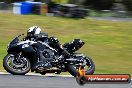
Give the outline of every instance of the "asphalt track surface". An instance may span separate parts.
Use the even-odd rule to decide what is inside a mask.
[[[28,75],[22,76],[16,75],[4,74],[0,74],[0,88],[132,88],[132,83],[128,84],[86,84],[83,86],[79,86],[81,85],[77,84],[76,79],[73,77],[57,76],[46,76],[32,75]]]

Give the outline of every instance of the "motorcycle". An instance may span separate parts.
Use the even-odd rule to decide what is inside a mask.
[[[76,51],[80,49],[83,45],[68,43],[64,43],[66,44],[62,45],[65,50],[67,50],[70,55],[68,56],[70,57],[64,57],[66,56],[62,53],[60,54],[57,49],[50,46],[50,41],[49,43],[48,38],[44,39],[46,40],[45,42],[37,41],[23,40],[25,39],[20,40],[20,38],[23,34],[14,38],[10,43],[7,48],[7,50],[8,54],[4,57],[3,62],[3,66],[6,71],[14,75],[24,75],[30,71],[30,69],[32,73],[33,72],[39,73],[43,75],[44,75],[47,73],[52,73],[59,74],[62,72],[66,72],[68,71],[72,76],[76,77],[77,73],[78,75],[78,70],[80,66],[83,66],[86,72],[86,74],[93,74],[95,70],[95,66],[93,61],[89,57],[82,55],[84,54],[76,53]],[[36,61],[34,61],[34,58],[38,58],[38,60],[41,60],[41,63],[44,63],[46,59],[46,63],[48,64],[49,62],[51,65],[51,67],[46,69],[41,66],[34,70],[33,67]],[[38,52],[39,50],[39,54]]]

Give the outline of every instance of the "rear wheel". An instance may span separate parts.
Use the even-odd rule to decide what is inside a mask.
[[[95,65],[93,61],[91,60],[93,59],[91,59],[87,57],[87,59],[86,57],[84,61],[85,65],[84,69],[86,74],[86,75],[91,74],[93,74],[95,70]],[[67,69],[72,76],[76,77],[78,73],[78,68],[80,68],[75,65],[73,65],[67,64],[67,67],[66,65]]]
[[[22,58],[17,59],[19,58],[16,58],[14,54],[8,54],[4,57],[3,62],[3,66],[6,71],[14,75],[24,75],[29,72],[31,67],[31,63],[30,63],[29,59],[26,58],[22,56],[19,56]]]
[[[84,76],[80,76],[76,78],[77,83],[80,85],[84,85],[86,82],[87,80]]]

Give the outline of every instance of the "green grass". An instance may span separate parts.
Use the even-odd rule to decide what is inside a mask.
[[[36,25],[43,29],[43,32],[47,32],[50,36],[56,36],[63,44],[72,40],[75,38],[79,38],[85,41],[86,44],[80,49],[80,52],[92,58],[95,63],[96,67],[95,73],[106,73],[104,74],[113,73],[120,73],[124,74],[125,73],[130,74],[132,75],[132,29],[132,22],[119,22],[105,21],[89,19],[72,19],[68,18],[50,17],[43,16],[37,15],[20,15],[4,14],[0,13],[0,71],[4,71],[3,67],[2,66],[2,61],[3,57],[7,54],[6,51],[7,44],[17,35],[23,33],[27,34],[26,33],[27,29],[31,26]]]

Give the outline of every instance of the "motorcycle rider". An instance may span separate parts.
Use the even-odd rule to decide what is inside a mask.
[[[34,41],[39,42],[37,41],[45,42],[46,41],[47,42],[48,40],[49,45],[53,48],[58,49],[59,54],[60,53],[64,53],[63,54],[68,57],[68,55],[70,55],[63,47],[59,41],[56,37],[52,37],[48,38],[48,34],[46,33],[42,33],[40,28],[37,26],[33,26],[29,28],[27,32],[27,37],[24,39],[27,40]],[[33,59],[34,63],[36,63],[33,67],[33,69],[39,69],[37,68],[47,69],[52,67],[51,63],[47,60],[44,61],[46,62],[41,62],[41,58],[39,61],[38,58],[35,57],[39,57],[39,51],[35,52],[38,54],[35,54]]]
[[[25,40],[38,41],[43,41],[44,43],[44,39],[48,38],[48,34],[46,33],[42,33],[40,28],[37,26],[33,26],[29,28],[27,32],[27,38],[26,36]]]
[[[30,27],[27,31],[27,37],[26,35],[25,40],[28,40],[38,42],[39,41],[44,42],[48,40],[48,34],[47,33],[43,33],[41,32],[41,28],[40,28],[37,26],[34,26]],[[34,71],[36,69],[38,69],[38,67],[43,68],[50,68],[51,66],[51,64],[49,63],[45,63],[47,62],[46,59],[44,64],[44,62],[42,63],[41,59],[38,59],[39,55],[39,49],[38,51],[37,49],[36,54],[34,54],[33,59],[34,64],[33,67]],[[36,43],[36,46],[39,46],[37,44],[39,43]],[[40,46],[39,48],[41,48]]]

